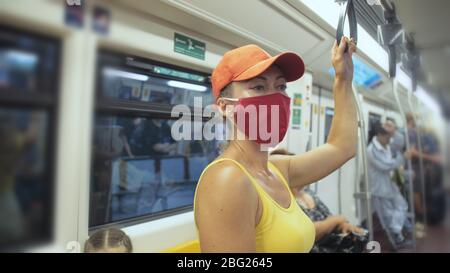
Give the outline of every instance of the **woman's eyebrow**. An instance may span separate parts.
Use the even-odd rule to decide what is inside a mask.
[[[247,81],[250,82],[256,80],[262,80],[267,81],[268,79],[266,77],[262,76],[258,76],[254,78],[253,78]],[[285,76],[284,75],[280,75],[276,77],[276,80],[281,79],[285,79]]]
[[[256,77],[251,79],[248,81],[257,80],[259,80],[257,79],[267,81],[267,78],[263,76],[258,76]]]

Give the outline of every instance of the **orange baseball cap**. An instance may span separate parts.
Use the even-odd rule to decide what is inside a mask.
[[[250,44],[226,52],[221,60],[214,70],[211,77],[212,86],[214,98],[218,98],[223,88],[233,81],[239,81],[248,80],[261,74],[274,64],[275,64],[282,70],[287,82],[298,80],[304,74],[305,68],[304,62],[296,53],[290,52],[284,52],[272,57],[265,51],[256,45]]]

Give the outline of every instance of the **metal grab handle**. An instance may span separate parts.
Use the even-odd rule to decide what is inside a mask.
[[[350,30],[350,36],[354,41],[356,45],[357,41],[357,23],[356,14],[354,6],[353,0],[335,0],[340,4],[341,8],[338,24],[336,32],[336,40],[338,45],[339,45],[341,40],[344,35],[343,31],[344,33],[345,18],[348,17],[348,22]],[[346,45],[345,53],[346,52],[348,51],[348,45]]]

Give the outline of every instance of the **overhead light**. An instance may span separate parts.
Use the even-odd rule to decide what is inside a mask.
[[[111,68],[104,68],[103,73],[106,76],[117,77],[121,77],[135,80],[142,81],[146,81],[150,78],[146,75],[145,75],[129,72]]]
[[[168,81],[167,85],[178,88],[187,89],[195,91],[203,92],[207,90],[207,87],[200,85],[192,84],[179,81],[175,81],[171,80],[169,81]]]

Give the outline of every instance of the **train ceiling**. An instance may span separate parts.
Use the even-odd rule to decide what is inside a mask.
[[[397,15],[404,29],[408,33],[412,33],[414,38],[416,47],[421,57],[421,83],[426,86],[431,92],[443,105],[442,109],[445,111],[450,111],[450,74],[449,70],[450,66],[450,33],[449,29],[450,23],[450,16],[447,14],[450,9],[450,1],[446,0],[394,0]],[[445,116],[450,117],[450,112],[447,112]]]
[[[315,83],[331,90],[332,84],[332,79],[330,75],[331,61],[331,48],[334,41],[335,30],[326,23],[299,0],[263,0],[250,0],[246,1],[238,0],[187,0],[164,0],[158,1],[124,0],[112,0],[119,5],[141,12],[151,14],[166,21],[210,37],[220,42],[230,48],[250,43],[257,43],[273,55],[281,51],[293,51],[299,54],[304,60],[309,71],[313,73]],[[387,107],[395,109],[394,100],[391,90],[391,84],[384,71],[367,55],[361,51],[357,54],[367,66],[379,72],[381,76],[381,83],[374,88],[362,88],[362,92],[365,97],[383,104]],[[373,22],[369,21],[362,23],[369,33],[373,33]],[[377,23],[380,21],[380,11],[371,13]],[[358,9],[365,12],[371,12],[366,5],[359,5]],[[336,7],[336,12],[340,11]]]

